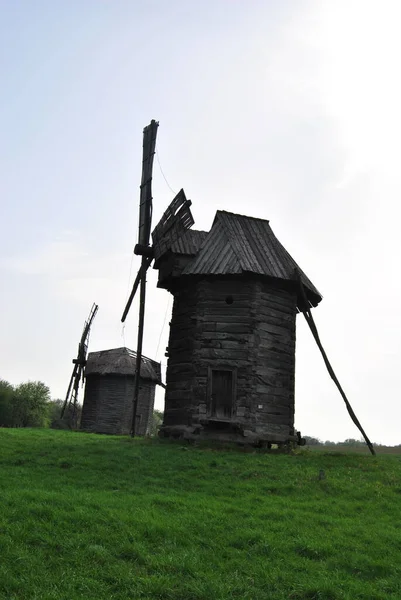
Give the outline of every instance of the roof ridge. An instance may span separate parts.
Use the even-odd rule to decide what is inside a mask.
[[[269,219],[264,219],[260,217],[255,217],[232,212],[230,211],[222,210],[218,210],[216,211],[215,220],[216,220],[218,214],[224,214],[249,220],[261,221],[267,223],[271,222],[270,221]]]
[[[218,239],[218,243],[223,242],[229,246],[238,264],[239,269],[242,270],[241,263],[237,254],[234,250],[233,245],[230,240],[230,236],[226,229],[222,220],[219,220],[214,222],[212,227],[199,250],[197,254],[189,264],[183,269],[183,275],[187,274],[187,271],[193,268],[198,264],[202,262],[203,258],[209,247],[213,247]]]
[[[236,257],[241,269],[243,270],[243,267],[240,254],[237,250],[235,246],[236,245],[232,243],[232,232],[230,229],[229,225],[224,218],[218,221],[222,227],[225,234],[227,238],[229,244],[232,250]],[[218,213],[223,214],[229,214],[231,213],[226,213],[226,211],[217,211],[216,214],[216,220],[217,218]],[[212,230],[215,225],[215,223],[213,223]]]
[[[95,354],[107,352],[112,352],[123,351],[127,354],[131,353],[135,355],[135,359],[137,356],[137,352],[131,349],[126,346],[121,346],[119,347],[100,350],[94,351],[89,352],[88,355],[91,354]],[[141,360],[147,360],[158,365],[162,363],[142,354],[141,356]]]
[[[231,248],[236,256],[242,271],[258,270],[258,260],[256,255],[254,249],[247,238],[246,232],[240,227],[235,231],[232,226],[231,218],[239,216],[225,211],[220,211],[220,219],[218,219],[216,214],[217,221],[221,223],[224,230],[228,238]],[[262,220],[263,223],[269,223]]]

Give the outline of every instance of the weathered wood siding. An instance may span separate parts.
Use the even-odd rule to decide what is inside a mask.
[[[182,287],[175,292],[168,350],[167,382],[164,427],[181,427],[189,429],[200,426],[203,432],[212,424],[210,389],[210,370],[233,370],[235,386],[231,423],[241,426],[242,435],[258,436],[262,439],[284,441],[292,433],[294,414],[295,322],[295,295],[256,279],[233,278],[229,279],[206,278],[201,280],[187,280],[187,287]]]
[[[134,383],[134,377],[130,376],[106,375],[98,375],[94,374],[86,377],[85,391],[81,422],[81,429],[92,432],[112,434],[116,435],[121,434],[126,435],[130,433],[133,407]],[[137,426],[136,431],[137,435],[144,435],[148,432],[153,411],[155,391],[155,384],[144,379],[140,384],[137,414]]]
[[[279,439],[281,435],[285,437],[293,433],[294,417],[295,354],[295,346],[296,294],[282,290],[265,282],[258,282],[255,286],[254,307],[255,323],[254,340],[255,362],[255,389],[254,410],[256,431],[267,428],[268,434]]]

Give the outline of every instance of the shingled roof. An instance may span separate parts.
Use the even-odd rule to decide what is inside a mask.
[[[313,305],[317,305],[323,298],[319,292],[275,236],[267,220],[244,216],[222,211],[217,211],[212,228],[195,258],[184,268],[183,275],[228,275],[252,273],[290,282],[294,281],[294,270],[298,269],[309,299]]]
[[[101,375],[111,374],[124,376],[128,375],[133,376],[136,368],[136,352],[124,347],[112,349],[95,352],[89,352],[85,369],[85,376],[96,374]],[[161,383],[161,364],[142,355],[140,377],[157,383]]]

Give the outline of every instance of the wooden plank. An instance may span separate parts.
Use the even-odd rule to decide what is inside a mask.
[[[217,359],[232,360],[247,360],[250,353],[246,350],[234,350],[232,349],[228,350],[212,348],[202,348],[200,351],[200,356],[203,358]]]
[[[260,335],[259,339],[257,344],[258,352],[264,352],[264,356],[268,356],[269,351],[276,353],[293,356],[295,347],[295,340],[289,340],[283,341],[277,336],[264,335]]]
[[[260,306],[257,307],[257,312],[258,320],[263,321],[269,321],[272,319],[275,321],[280,321],[283,323],[295,323],[295,314],[277,310],[266,307]]]
[[[211,332],[203,333],[203,342],[223,341],[227,340],[228,341],[232,341],[238,344],[250,344],[253,340],[253,334],[239,336],[241,335],[225,333],[215,331],[217,332]]]
[[[198,320],[203,323],[206,322],[229,322],[236,323],[247,322],[251,323],[255,321],[254,317],[250,313],[249,309],[242,314],[237,314],[234,310],[234,312],[225,311],[213,313],[205,311],[204,315],[200,318]]]
[[[291,330],[288,329],[288,327],[266,323],[258,323],[257,328],[259,332],[264,331],[268,333],[275,334],[279,335],[283,340],[286,339],[291,340]]]
[[[224,306],[209,306],[204,309],[205,315],[206,317],[211,316],[229,316],[239,318],[250,317],[250,308],[248,303],[248,306],[240,307],[232,305],[228,305],[224,303]]]

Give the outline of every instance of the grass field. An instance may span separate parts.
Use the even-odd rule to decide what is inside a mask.
[[[338,600],[401,600],[401,457],[302,451],[294,455],[247,453],[231,450],[223,451],[153,441],[44,430],[0,430],[0,472],[1,494],[0,529],[0,598],[10,600],[96,600],[150,599],[199,600],[243,599],[248,600]],[[322,469],[326,477],[317,477]]]

